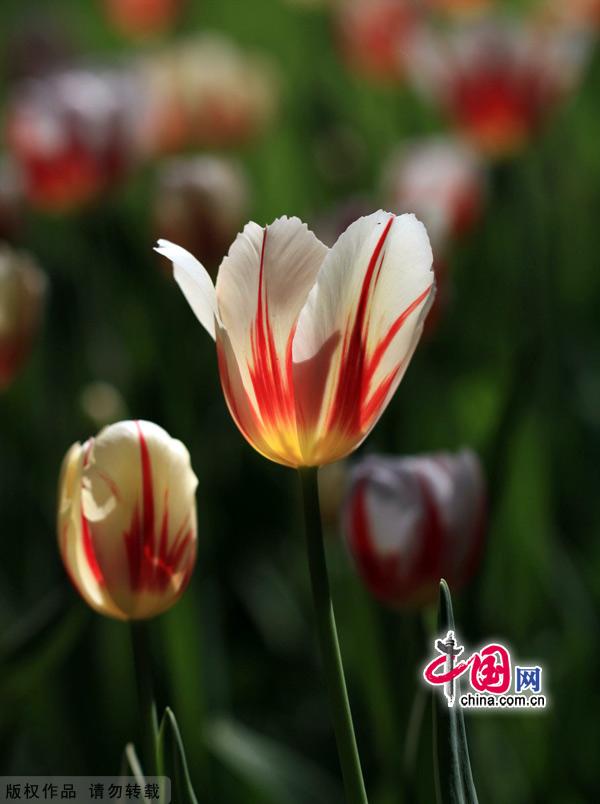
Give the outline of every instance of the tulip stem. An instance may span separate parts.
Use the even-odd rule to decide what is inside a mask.
[[[318,469],[310,467],[299,469],[302,489],[308,562],[310,573],[318,636],[332,712],[335,734],[347,801],[351,804],[368,804],[351,714],[337,632],[328,576],[321,521],[318,491]]]
[[[141,720],[142,734],[142,753],[145,775],[158,775],[162,772],[160,766],[159,733],[157,711],[155,700],[150,643],[147,623],[142,621],[131,623],[131,630],[135,672]]]

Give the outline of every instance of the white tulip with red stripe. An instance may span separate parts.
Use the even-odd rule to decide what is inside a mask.
[[[181,596],[192,574],[196,553],[196,518],[195,495],[197,480],[191,467],[188,451],[180,441],[173,439],[159,426],[145,421],[125,421],[105,427],[97,437],[71,447],[63,462],[59,493],[58,538],[62,559],[73,584],[87,603],[98,612],[121,620],[142,619],[152,617],[170,608]]]
[[[431,247],[424,226],[412,215],[397,216],[381,211],[355,221],[329,250],[296,218],[283,217],[263,228],[251,222],[237,238],[220,267],[215,288],[206,270],[193,256],[180,247],[161,239],[156,250],[174,262],[174,275],[198,319],[216,341],[221,381],[231,414],[249,443],[267,458],[290,467],[316,466],[336,461],[353,451],[363,441],[383,412],[401,380],[420,337],[434,291]]]
[[[344,532],[351,554],[361,577],[372,593],[382,601],[396,605],[416,605],[431,602],[436,599],[440,578],[445,578],[453,588],[460,587],[474,571],[479,557],[484,530],[485,512],[485,486],[482,468],[478,457],[469,449],[455,454],[444,453],[404,457],[371,455],[358,462],[353,469],[343,512]]]

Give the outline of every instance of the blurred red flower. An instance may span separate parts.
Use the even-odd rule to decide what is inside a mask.
[[[26,196],[33,205],[53,211],[64,211],[88,202],[123,177],[132,162],[134,145],[135,98],[130,80],[121,73],[73,70],[29,82],[16,91],[8,113],[7,130],[8,143],[23,172]]]
[[[357,462],[352,472],[344,508],[343,525],[351,556],[362,579],[371,592],[381,601],[396,606],[417,606],[433,602],[436,598],[440,579],[445,578],[454,590],[465,583],[475,570],[481,549],[485,522],[485,492],[482,468],[476,455],[468,449],[455,454],[442,453],[401,458],[377,455],[371,455]]]
[[[436,244],[441,250],[449,239],[460,237],[472,230],[482,213],[484,203],[486,179],[483,161],[468,144],[449,138],[437,136],[401,144],[386,162],[382,172],[382,187],[385,203],[394,211],[399,213],[411,211],[425,223],[436,253]]]
[[[482,22],[463,25],[447,32],[429,31],[416,41],[410,68],[416,85],[440,106],[461,133],[483,152],[491,156],[506,156],[518,151],[538,132],[548,116],[578,80],[588,49],[586,40],[567,30],[544,30],[529,24],[488,19]]]

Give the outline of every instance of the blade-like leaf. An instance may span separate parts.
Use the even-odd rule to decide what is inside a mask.
[[[128,743],[125,747],[122,758],[121,767],[121,776],[124,777],[133,776],[136,780],[136,782],[142,786],[145,784],[145,778],[135,747],[133,743]]]
[[[273,741],[229,719],[217,719],[208,727],[206,737],[209,749],[239,777],[247,781],[253,789],[277,804],[333,804],[342,800],[341,791],[329,775],[311,762]]]
[[[434,758],[436,795],[438,804],[477,804],[478,801],[471,770],[463,711],[460,706],[448,707],[443,696],[434,694],[433,712]],[[449,630],[455,630],[451,596],[447,583],[443,579],[440,584],[440,593],[438,615],[438,632],[443,635]]]
[[[172,800],[178,804],[198,804],[190,776],[182,737],[175,717],[171,709],[166,707],[160,727],[159,733],[160,751],[163,757],[165,766],[163,770],[164,774],[172,779]]]

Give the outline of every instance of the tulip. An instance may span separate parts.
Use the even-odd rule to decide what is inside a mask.
[[[181,596],[191,576],[196,557],[196,522],[195,491],[197,483],[186,448],[157,425],[144,421],[125,421],[105,427],[97,437],[71,447],[63,462],[59,490],[58,541],[63,563],[76,589],[88,604],[99,613],[122,620],[139,620],[153,617],[169,609]]]
[[[384,196],[389,207],[398,212],[413,210],[425,224],[435,246],[439,245],[441,250],[447,241],[461,236],[471,231],[482,212],[485,189],[485,179],[482,161],[474,150],[464,143],[441,137],[434,137],[402,145],[392,156],[384,167],[382,181]]]
[[[165,32],[173,25],[181,11],[182,0],[104,0],[107,16],[116,29],[124,35],[136,37],[147,37]]]
[[[479,460],[471,450],[464,450],[455,454],[444,453],[402,458],[372,455],[358,462],[352,472],[343,514],[344,532],[351,556],[362,579],[373,595],[383,602],[395,606],[412,606],[430,603],[436,599],[440,578],[445,578],[451,586],[458,587],[465,583],[475,569],[481,548],[484,530],[485,497],[483,473]]]
[[[234,42],[212,33],[193,38],[142,61],[139,68],[140,78],[144,87],[145,107],[143,114],[143,148],[150,154],[170,152],[192,145],[196,147],[219,147],[240,145],[258,136],[272,119],[277,104],[278,94],[277,82],[271,63],[256,55],[245,53]]]
[[[411,41],[420,24],[420,17],[416,10],[416,5],[408,0],[344,0],[337,7],[335,20],[337,33],[342,51],[352,69],[368,78],[383,81],[396,81],[404,77],[407,56]]]
[[[0,391],[8,386],[28,356],[40,322],[46,287],[46,279],[32,257],[27,254],[14,251],[3,244],[0,248]]]
[[[121,74],[74,70],[29,82],[15,95],[8,116],[8,142],[23,172],[26,194],[33,205],[52,211],[62,211],[79,206],[93,199],[124,176],[132,161],[135,138],[135,104],[129,79]]]
[[[578,81],[588,49],[586,39],[565,31],[543,31],[530,25],[488,20],[477,24],[465,25],[450,32],[425,35],[419,38],[412,51],[411,69],[416,85],[440,106],[460,133],[485,154],[492,157],[508,157],[520,150],[538,133],[550,114]]]
[[[238,164],[224,158],[212,156],[178,157],[167,161],[159,170],[154,208],[154,224],[156,231],[194,253],[211,269],[215,271],[244,220],[248,206],[249,188],[245,174]]]
[[[216,341],[222,387],[233,419],[250,444],[265,457],[289,467],[319,466],[343,458],[359,446],[380,417],[399,384],[416,347],[433,294],[432,255],[425,227],[412,215],[397,216],[381,211],[355,221],[329,250],[296,218],[283,217],[263,228],[251,222],[237,238],[220,267],[215,288],[206,270],[193,256],[180,247],[161,239],[156,250],[173,261],[175,277],[200,322]]]

